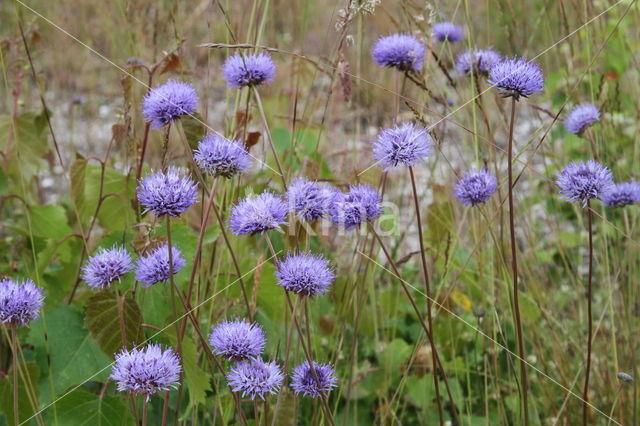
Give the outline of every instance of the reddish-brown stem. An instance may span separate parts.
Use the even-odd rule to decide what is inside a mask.
[[[588,425],[589,399],[589,387],[592,347],[593,332],[592,309],[592,288],[593,266],[593,241],[592,218],[592,211],[590,201],[587,201],[588,239],[588,253],[589,257],[588,270],[587,305],[588,307],[588,333],[587,354],[585,378],[583,392],[583,425]]]

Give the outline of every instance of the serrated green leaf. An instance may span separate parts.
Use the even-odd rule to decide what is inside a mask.
[[[56,403],[56,417],[53,419],[53,413],[50,409],[46,421],[47,424],[56,424],[60,426],[79,426],[83,425],[108,426],[117,426],[130,424],[134,424],[129,408],[117,397],[107,395],[101,396],[82,390],[77,390],[67,395]]]
[[[30,207],[31,230],[34,235],[45,238],[50,238],[58,240],[65,236],[69,235],[72,231],[68,223],[65,209],[60,205],[46,205],[42,206],[34,206]]]

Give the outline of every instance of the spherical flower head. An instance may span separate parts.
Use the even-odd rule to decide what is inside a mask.
[[[287,201],[291,210],[295,211],[298,217],[307,221],[311,221],[319,219],[325,215],[335,197],[336,192],[333,188],[325,184],[303,178],[295,178],[288,187],[287,196]]]
[[[423,65],[425,50],[424,45],[414,37],[406,34],[393,34],[379,39],[375,44],[371,52],[374,60],[380,67],[394,67],[402,71],[420,71]]]
[[[347,230],[359,227],[362,223],[372,221],[376,219],[382,214],[381,203],[381,198],[375,188],[365,184],[352,185],[349,192],[345,194],[341,193],[337,195],[329,210],[331,221],[335,224],[342,226]]]
[[[384,166],[386,171],[401,165],[411,167],[425,160],[431,154],[433,142],[426,129],[419,125],[412,123],[403,123],[392,128],[382,130],[373,144],[373,151],[375,160]]]
[[[135,394],[141,394],[146,395],[147,399],[152,395],[162,390],[169,390],[178,384],[181,370],[181,360],[170,348],[163,350],[161,346],[156,344],[150,344],[141,349],[135,348],[130,351],[124,348],[116,355],[110,378],[117,382],[117,391],[130,391]]]
[[[177,216],[189,209],[190,206],[198,201],[197,194],[198,185],[192,180],[190,176],[182,174],[179,168],[175,167],[169,167],[166,172],[160,171],[148,175],[140,181],[137,190],[138,199],[141,205],[145,207],[144,213],[151,211],[158,217],[165,215]]]
[[[214,134],[205,136],[199,143],[198,147],[194,152],[194,160],[203,171],[208,174],[215,177],[220,176],[227,178],[231,178],[237,174],[242,173],[251,167],[251,159],[248,153],[240,141],[232,141]]]
[[[223,356],[232,361],[239,361],[245,359],[258,357],[263,351],[265,344],[265,335],[261,326],[255,323],[249,323],[239,319],[233,321],[225,321],[221,322],[212,328],[209,337],[209,342],[213,348],[213,352],[219,355]]]
[[[239,235],[263,233],[270,230],[278,228],[283,224],[286,224],[286,220],[288,212],[287,204],[281,197],[266,191],[258,195],[251,195],[240,201],[237,205],[232,208],[231,215],[229,221],[229,227],[235,235]]]
[[[479,204],[487,202],[497,189],[497,181],[495,177],[484,169],[477,171],[470,171],[460,178],[457,184],[454,188],[454,194],[462,204],[467,205],[475,206]]]
[[[277,267],[276,276],[278,280],[278,284],[288,291],[301,296],[313,297],[327,293],[335,278],[335,274],[333,270],[329,265],[329,261],[320,254],[314,254],[303,252],[297,254],[289,253],[282,261],[278,262]]]
[[[138,259],[136,273],[136,280],[142,282],[144,287],[148,287],[154,284],[168,280],[170,276],[168,244],[163,244],[153,249],[149,254]],[[175,276],[186,264],[179,249],[172,245],[171,255],[172,265],[171,271]]]
[[[634,181],[630,182],[624,182],[612,185],[605,191],[602,197],[602,201],[608,206],[615,207],[622,207],[631,204],[640,202],[640,183]]]
[[[514,58],[504,58],[490,69],[488,82],[492,85],[496,86],[504,97],[514,96],[517,101],[521,97],[527,97],[535,93],[541,92],[544,87],[544,78],[541,70],[538,64],[523,58],[512,57]]]
[[[334,368],[328,364],[319,364],[314,361],[311,365],[307,360],[294,369],[292,376],[291,386],[295,393],[316,398],[321,397],[337,386],[337,379],[334,374]],[[313,365],[313,370],[310,366]]]
[[[573,134],[580,135],[588,128],[600,120],[600,112],[598,108],[591,104],[583,104],[577,106],[569,113],[564,122],[567,131]]]
[[[34,282],[28,279],[23,281],[16,281],[9,279],[2,279],[0,282],[0,321],[6,324],[24,326],[38,317],[39,312],[43,305],[44,297],[42,293],[42,289],[36,286]]]
[[[258,398],[264,400],[267,394],[276,394],[279,390],[284,377],[279,366],[274,362],[265,362],[259,359],[253,359],[237,362],[231,369],[229,373],[226,377],[229,385],[234,392],[241,392],[243,397],[248,397],[253,400]]]
[[[574,202],[580,202],[584,208],[589,199],[602,197],[610,188],[613,184],[612,175],[609,169],[605,166],[593,160],[585,162],[573,162],[569,164],[558,174],[556,183],[560,189],[560,193],[567,201]]]
[[[440,42],[460,42],[463,38],[463,31],[462,27],[455,24],[451,22],[439,22],[434,25],[432,29],[432,33],[436,40]]]
[[[90,257],[82,268],[82,279],[86,281],[89,286],[96,289],[106,289],[113,281],[118,281],[127,273],[133,269],[132,261],[128,252],[122,247],[117,246],[107,249],[101,248],[96,255]]]
[[[271,83],[275,77],[276,73],[276,67],[268,53],[259,53],[242,56],[239,53],[227,58],[223,66],[223,74],[229,87],[259,86],[265,83]]]
[[[145,95],[142,105],[142,110],[145,120],[151,123],[151,128],[157,129],[167,124],[183,115],[190,115],[194,113],[196,109],[198,101],[198,96],[195,90],[190,84],[174,80],[169,80],[168,82],[160,86],[153,88]]]
[[[501,57],[499,53],[491,49],[471,49],[459,54],[456,59],[456,69],[459,74],[464,75],[469,75],[473,72],[474,74],[487,76],[491,68],[500,61]]]

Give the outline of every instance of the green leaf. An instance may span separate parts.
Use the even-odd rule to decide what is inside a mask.
[[[94,215],[100,196],[101,181],[102,183],[102,196],[105,197],[98,213],[98,218],[101,224],[110,231],[123,230],[131,222],[135,219],[135,213],[132,208],[130,202],[134,195],[136,185],[134,177],[127,176],[111,168],[106,168],[103,179],[101,172],[101,167],[96,165],[87,165],[85,175],[84,200],[84,208],[81,213],[82,217],[86,220]]]
[[[382,353],[380,353],[379,358],[380,363],[386,372],[396,375],[400,366],[400,364],[407,360],[411,353],[411,346],[401,339],[395,339],[389,343]]]
[[[255,274],[259,274],[257,301],[257,305],[262,312],[272,321],[282,321],[284,317],[284,313],[286,306],[283,289],[277,285],[275,275],[275,268],[272,263],[267,262],[256,270]]]
[[[87,160],[78,155],[71,167],[70,173],[71,177],[71,198],[79,213],[84,209],[85,197],[85,177],[87,164]]]
[[[142,329],[142,315],[135,300],[131,298],[118,299],[114,293],[103,291],[97,293],[87,301],[85,312],[85,325],[89,329],[103,351],[108,355],[114,354],[124,346],[129,346],[133,343],[139,343],[144,335]],[[124,328],[124,339],[122,332]]]
[[[189,394],[189,406],[194,407],[199,404],[205,404],[206,392],[211,390],[209,379],[211,376],[198,366],[198,354],[196,349],[196,345],[190,336],[185,336],[182,343],[182,357],[185,376],[185,380]]]
[[[423,410],[426,410],[430,407],[435,396],[435,387],[432,374],[426,374],[421,378],[412,375],[407,377],[405,384],[407,391],[407,395],[412,403]]]
[[[87,329],[83,328],[83,316],[78,310],[71,306],[61,305],[49,312],[43,313],[41,317],[33,322],[31,328],[27,342],[34,346],[37,354],[36,358],[43,374],[40,381],[41,403],[49,402],[58,394],[65,391],[68,387],[89,381],[104,381],[109,377],[111,360],[100,349]]]
[[[20,364],[19,371],[20,370],[18,388],[18,398],[19,402],[18,411],[20,421],[24,421],[30,417],[37,411],[38,405],[37,400],[32,402],[28,394],[26,384],[27,379],[33,383],[37,382],[39,371],[38,367],[34,363]],[[0,412],[6,416],[8,424],[14,424],[13,395],[13,377],[14,373],[12,365],[8,375],[0,379]],[[25,373],[29,377],[24,377]],[[38,398],[36,393],[35,398]]]
[[[50,238],[58,240],[65,236],[69,235],[72,231],[68,223],[65,209],[59,205],[47,205],[43,206],[34,206],[30,207],[31,230],[34,235],[46,238]]]
[[[23,113],[15,118],[10,115],[0,116],[0,147],[5,154],[5,164],[7,164],[6,173],[18,179],[23,178],[28,181],[41,169],[44,163],[43,158],[50,150],[47,139],[44,133],[45,128],[39,118],[40,116],[33,113]]]
[[[77,390],[67,395],[56,403],[56,408],[55,419],[53,410],[49,410],[46,420],[46,424],[56,424],[60,426],[72,426],[89,425],[116,426],[130,424],[135,424],[127,406],[117,397],[107,395],[101,396],[82,390]]]
[[[204,119],[199,113],[195,113],[191,115],[186,115],[181,117],[180,122],[184,131],[186,138],[192,150],[197,148],[199,141],[205,136],[207,132],[207,128],[204,124]]]

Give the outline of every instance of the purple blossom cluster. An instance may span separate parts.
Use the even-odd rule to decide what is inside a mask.
[[[446,21],[444,22],[439,22],[435,24],[432,29],[432,33],[435,39],[439,42],[443,42],[447,41],[452,43],[461,41],[464,37],[464,33],[462,27],[451,22]]]
[[[278,262],[277,267],[276,276],[278,280],[278,284],[288,291],[304,297],[313,297],[325,294],[335,279],[335,274],[329,265],[329,261],[322,255],[303,252],[304,253],[289,253],[283,260]]]
[[[512,57],[514,58],[504,58],[490,69],[488,82],[499,90],[504,97],[513,97],[517,100],[521,97],[528,97],[533,94],[540,92],[544,89],[544,79],[542,71],[538,64],[525,58]]]
[[[375,188],[365,184],[359,184],[357,185],[352,185],[348,193],[339,193],[330,207],[329,213],[332,222],[337,225],[341,226],[348,230],[356,228],[360,226],[364,223],[376,220],[382,213],[381,202],[381,198]]]
[[[373,58],[377,65],[384,67],[391,67],[396,68],[401,71],[420,71],[423,65],[425,52],[425,48],[423,44],[414,37],[406,34],[394,34],[378,39],[371,52]]]
[[[252,235],[269,231],[287,223],[288,208],[286,203],[281,196],[276,195],[266,191],[261,194],[249,196],[242,200],[232,208],[228,226],[235,235]]]
[[[236,54],[227,58],[223,66],[223,75],[226,80],[229,87],[244,87],[259,86],[266,83],[271,83],[276,75],[276,67],[268,53],[259,53],[247,55]]]
[[[564,122],[567,131],[573,134],[580,135],[588,128],[600,120],[600,112],[598,108],[591,104],[582,104],[575,107],[567,116]]]
[[[209,341],[213,349],[214,353],[223,356],[232,361],[239,361],[245,359],[258,357],[263,351],[265,344],[265,335],[261,326],[256,323],[251,323],[238,319],[234,321],[225,321],[221,322],[212,328],[209,337]]]
[[[264,400],[267,394],[276,394],[279,390],[284,378],[281,368],[274,362],[265,362],[260,359],[247,359],[239,362],[232,366],[229,373],[226,377],[229,385],[234,392],[240,392],[243,397],[248,397],[253,400],[258,399]]]
[[[395,127],[382,130],[373,144],[373,151],[375,160],[384,166],[386,171],[401,165],[411,167],[421,162],[425,161],[432,151],[433,142],[427,130],[419,125],[410,122],[397,125]]]
[[[174,244],[171,248],[171,266],[170,268],[169,249],[168,244],[162,244],[138,259],[135,275],[137,281],[143,282],[143,287],[147,287],[167,280],[173,275],[177,274],[186,264],[179,249]]]
[[[157,216],[160,217],[165,215],[178,216],[189,209],[189,207],[198,201],[197,194],[198,185],[188,175],[184,175],[178,167],[169,167],[166,172],[161,171],[148,175],[140,181],[137,190],[138,199],[141,205],[145,207],[144,213],[151,211]]]
[[[250,168],[252,163],[250,156],[241,141],[232,141],[214,134],[205,136],[199,143],[198,147],[194,152],[194,160],[205,173],[215,177],[219,176],[230,178],[236,175],[244,172]]]
[[[473,206],[487,202],[497,189],[497,181],[495,177],[484,169],[477,171],[470,171],[460,178],[457,184],[454,188],[454,194],[462,204]]]
[[[295,393],[316,398],[321,397],[325,394],[330,392],[333,388],[337,387],[337,378],[335,377],[334,368],[329,364],[320,364],[316,362],[309,363],[309,361],[305,361],[295,368],[292,377],[291,386]]]
[[[86,263],[82,268],[82,279],[86,281],[89,286],[96,289],[107,289],[109,285],[115,281],[119,281],[124,275],[132,270],[133,266],[131,258],[128,252],[122,247],[117,246],[107,249],[101,248],[95,256],[90,257]]]
[[[584,208],[590,199],[598,199],[611,189],[613,182],[611,171],[605,166],[593,160],[583,161],[569,163],[557,176],[556,182],[561,194],[568,201],[581,203]]]
[[[328,185],[318,182],[309,180],[305,178],[295,178],[288,187],[288,190],[286,195],[290,210],[296,213],[299,218],[310,222],[321,218],[327,215],[329,208],[336,196],[336,190]]]
[[[28,279],[22,281],[18,280],[5,279],[0,280],[0,321],[5,324],[19,326],[26,326],[30,322],[38,317],[43,305],[44,299],[42,289],[36,286],[34,282]]]
[[[629,182],[623,182],[609,186],[602,196],[602,200],[607,206],[614,207],[621,207],[636,203],[640,203],[640,183],[634,181]]]
[[[488,76],[490,69],[502,59],[499,53],[492,49],[471,49],[459,54],[456,58],[456,69],[459,74],[464,75],[471,75],[472,73],[484,76]]]
[[[190,115],[194,113],[199,99],[195,89],[187,83],[174,80],[169,80],[168,82],[149,91],[143,99],[142,110],[145,120],[151,123],[151,128],[155,129],[159,128],[184,115]]]

